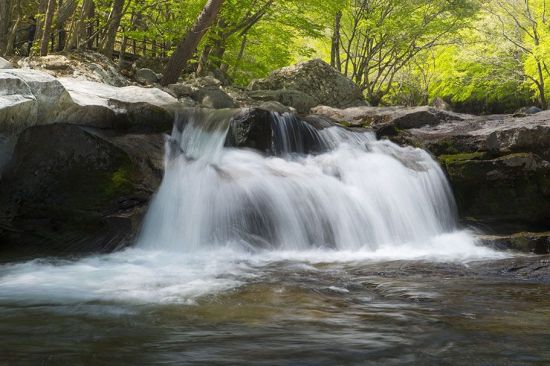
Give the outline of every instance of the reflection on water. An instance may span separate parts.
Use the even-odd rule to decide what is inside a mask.
[[[234,286],[195,297],[192,303],[159,303],[99,299],[63,300],[19,301],[3,297],[0,303],[0,361],[10,364],[127,364],[131,365],[170,364],[258,364],[317,365],[321,364],[412,365],[547,365],[550,361],[550,333],[548,327],[550,316],[550,301],[547,284],[521,282],[477,275],[469,269],[476,265],[432,263],[417,261],[317,263],[287,260],[263,263],[251,261],[242,264],[242,275],[236,275]],[[43,286],[34,290],[48,292],[48,286]]]

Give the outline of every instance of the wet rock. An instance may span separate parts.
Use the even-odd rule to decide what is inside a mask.
[[[503,236],[499,235],[492,236],[490,235],[485,235],[479,236],[479,240],[481,240],[483,244],[499,250],[508,250],[545,255],[550,254],[550,232],[535,233],[529,232],[516,233],[516,234]]]
[[[264,153],[272,151],[272,139],[271,112],[264,109],[253,108],[242,110],[232,119],[228,135],[226,141],[226,146],[233,147],[254,149]]]
[[[150,198],[161,182],[164,139],[162,134],[119,134],[67,124],[53,124],[28,128],[21,135],[16,145],[13,158],[0,182],[0,209],[1,214],[0,234],[1,250],[17,248],[48,252],[57,254],[96,251],[109,251],[129,243],[136,233],[141,217]]]
[[[536,225],[547,225],[550,221],[550,163],[531,153],[516,153],[492,159],[482,153],[471,153],[439,156],[441,161],[448,175],[462,217],[471,217],[481,221],[521,222]]]
[[[268,90],[275,91],[287,89],[301,92],[309,95],[312,99],[315,105],[324,105],[342,108],[360,105],[366,105],[360,89],[349,79],[334,68],[321,60],[317,59],[274,71],[267,78],[253,81],[248,88],[253,91]]]

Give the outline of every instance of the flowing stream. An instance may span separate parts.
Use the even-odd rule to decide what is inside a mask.
[[[165,178],[152,203],[136,246],[125,251],[75,260],[45,259],[0,265],[0,361],[100,364],[110,363],[145,364],[240,364],[251,362],[258,364],[424,364],[445,359],[452,364],[485,364],[489,360],[508,360],[497,339],[507,333],[519,364],[524,361],[542,362],[550,360],[550,354],[539,353],[530,360],[520,350],[525,341],[534,347],[548,339],[539,323],[550,314],[534,312],[520,326],[514,314],[527,312],[532,301],[541,301],[547,310],[549,302],[535,285],[513,284],[500,291],[501,281],[466,275],[473,261],[492,261],[510,256],[479,246],[469,232],[458,228],[453,196],[441,168],[424,150],[400,147],[388,141],[377,141],[374,135],[335,127],[316,129],[290,115],[272,114],[274,156],[225,146],[232,111],[210,113],[190,113],[177,122],[167,145]],[[498,316],[489,309],[509,306],[514,312]],[[518,293],[526,293],[524,300],[507,301]],[[516,333],[529,325],[533,333]],[[465,357],[461,350],[468,349],[472,357]],[[483,338],[487,347],[477,344]]]

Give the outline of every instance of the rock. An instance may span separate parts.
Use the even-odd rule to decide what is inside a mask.
[[[258,108],[241,109],[231,120],[228,134],[225,144],[229,147],[245,148],[252,149],[264,154],[279,156],[291,153],[312,154],[326,151],[327,147],[320,138],[316,130],[334,126],[333,122],[323,116],[309,116],[302,119],[294,114],[274,112]]]
[[[519,117],[523,117],[527,115],[531,115],[536,114],[543,111],[543,110],[535,106],[531,106],[529,107],[524,107],[520,109],[514,113],[514,116]]]
[[[0,69],[12,69],[13,67],[13,66],[10,62],[5,59],[1,57],[0,58]]]
[[[366,105],[360,89],[349,79],[334,68],[321,60],[317,59],[274,71],[267,78],[253,81],[249,87],[252,91],[263,90],[270,90],[275,91],[285,89],[295,90],[309,95],[312,99],[315,105],[325,105],[340,108],[362,105]]]
[[[535,233],[527,232],[524,232],[511,235],[500,236],[482,235],[477,238],[485,245],[500,250],[510,250],[528,253],[532,253],[542,255],[550,254],[550,232]]]
[[[520,118],[515,118],[509,115],[481,116],[472,116],[462,115],[463,119],[448,120],[441,124],[434,126],[426,126],[415,129],[411,129],[407,131],[414,143],[427,149],[436,155],[479,152],[490,152],[494,155],[500,156],[517,152],[532,152],[546,160],[550,160],[550,111],[544,111],[539,113]]]
[[[212,76],[204,76],[206,77],[202,77],[196,78],[191,80],[191,84],[197,87],[214,87],[218,88],[222,86],[222,82],[214,77]]]
[[[198,79],[194,79],[189,83],[180,82],[175,84],[171,84],[166,88],[172,95],[179,99],[190,98],[203,107],[216,109],[233,108],[238,106],[234,99],[223,90],[220,86],[220,82],[214,78],[208,77]]]
[[[199,88],[193,86],[188,84],[182,83],[177,83],[175,84],[171,84],[166,87],[166,91],[170,93],[172,95],[177,98],[191,97],[197,93],[198,93],[199,89]]]
[[[430,103],[430,106],[434,107],[434,108],[446,111],[452,111],[452,106],[447,102],[441,98],[437,97]]]
[[[103,84],[69,78],[60,78],[59,80],[68,92],[74,104],[68,108],[57,118],[57,122],[63,122],[102,128],[131,129],[144,129],[148,131],[163,131],[170,130],[173,120],[173,112],[178,104],[177,99],[162,90],[155,88],[144,88],[133,86],[119,88]]]
[[[229,95],[219,88],[215,87],[207,87],[201,89],[194,95],[193,99],[200,103],[203,107],[208,108],[218,109],[229,108],[234,108],[238,106],[233,99]]]
[[[429,107],[372,107],[366,106],[341,109],[325,106],[319,106],[312,109],[312,113],[329,117],[351,127],[369,127],[375,130],[383,128],[392,127],[396,129],[406,129],[419,128],[425,126],[436,126],[447,121],[458,120],[464,120],[466,116]]]
[[[279,90],[257,90],[248,92],[247,95],[251,99],[265,102],[270,101],[278,102],[288,107],[294,108],[299,114],[308,114],[312,107],[316,106],[317,102],[309,95],[301,91],[289,89],[283,89]]]
[[[122,243],[128,244],[136,233],[140,218],[151,196],[161,182],[164,139],[162,134],[119,135],[68,124],[53,124],[28,128],[21,135],[16,146],[13,159],[6,169],[0,192],[0,210],[2,214],[0,229],[1,251],[13,248],[43,251],[58,255],[67,251],[73,254],[92,251],[99,252],[115,250]]]
[[[110,59],[99,53],[91,52],[72,52],[68,55],[51,55],[36,57],[36,56],[20,59],[17,64],[22,68],[31,69],[45,72],[55,77],[70,77],[82,80],[98,82],[118,87],[131,85],[130,81],[119,71],[116,64]]]
[[[264,109],[272,112],[281,113],[279,114],[288,113],[295,113],[296,111],[294,108],[286,106],[279,102],[275,101],[267,101],[259,104],[258,106],[260,109]]]
[[[173,120],[173,110],[177,104],[178,100],[157,88],[143,88],[132,86],[119,88],[99,83],[67,78],[55,78],[48,74],[34,70],[22,69],[0,71],[0,134],[9,137],[16,136],[26,128],[34,125],[52,123],[71,123],[88,126],[106,128],[135,128],[142,127],[154,130],[169,130]]]
[[[146,68],[136,69],[136,78],[140,83],[147,84],[154,84],[158,82],[159,80],[158,76],[153,70]]]
[[[492,159],[489,155],[482,153],[469,153],[465,154],[445,155],[439,157],[446,171],[455,195],[461,216],[467,218],[472,218],[477,221],[520,223],[543,226],[550,224],[550,163],[531,153],[516,153]]]
[[[226,146],[241,148],[248,148],[257,150],[263,153],[272,152],[272,137],[271,112],[263,109],[254,108],[241,110],[231,121],[229,132],[226,141]]]
[[[67,109],[72,103],[70,95],[61,83],[55,78],[47,74],[33,70],[14,69],[0,71],[0,134],[7,136],[15,136],[26,128],[40,123],[55,122],[63,111]]]

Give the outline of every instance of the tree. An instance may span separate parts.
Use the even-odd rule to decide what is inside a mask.
[[[117,33],[123,14],[125,0],[113,0],[113,4],[111,12],[109,17],[107,30],[103,39],[101,48],[101,52],[108,57],[112,57],[112,55],[116,39]]]
[[[2,0],[0,3],[0,54],[4,54],[8,39],[8,35],[10,31],[12,9],[11,0]]]
[[[547,79],[550,75],[550,71],[546,61],[550,55],[550,21],[548,17],[546,0],[492,0],[485,5],[485,9],[495,21],[497,32],[490,33],[494,40],[511,46],[517,61],[516,72],[521,73],[530,81],[537,93],[539,105],[544,109],[548,108],[547,93]]]
[[[56,1],[54,0],[49,0],[44,23],[43,27],[42,36],[40,44],[40,55],[43,56],[47,55],[48,51],[48,47],[51,34],[51,30],[53,21],[54,13],[55,15]]]
[[[344,13],[340,44],[345,57],[342,63],[342,71],[349,76],[363,89],[372,105],[378,105],[391,90],[397,73],[411,62],[413,58],[423,51],[451,42],[454,34],[466,24],[475,10],[474,3],[468,0],[417,0],[404,2],[399,0],[351,0]]]
[[[215,20],[225,0],[208,0],[203,9],[197,18],[193,26],[179,43],[175,51],[170,58],[167,66],[164,72],[161,84],[165,86],[169,84],[177,82],[180,75],[189,60],[195,52],[199,43],[208,29]]]

